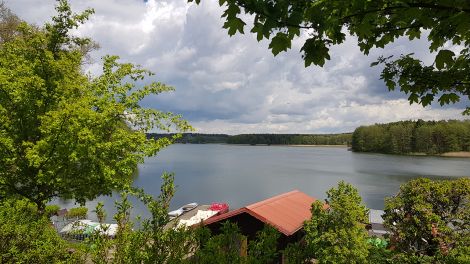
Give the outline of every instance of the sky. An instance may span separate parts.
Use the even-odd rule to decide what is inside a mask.
[[[381,67],[369,67],[380,55],[399,55],[413,52],[426,63],[432,63],[433,55],[428,52],[426,39],[411,41],[400,39],[382,49],[373,49],[368,56],[363,55],[357,46],[357,40],[350,35],[343,44],[331,47],[331,60],[322,67],[312,66],[305,69],[300,50],[306,37],[305,33],[292,43],[292,49],[274,57],[268,47],[268,41],[257,42],[255,35],[248,33],[230,37],[222,26],[224,21],[221,17],[223,10],[215,0],[202,0],[200,5],[181,0],[161,1],[147,0],[71,0],[71,7],[76,12],[92,7],[96,12],[87,23],[74,32],[80,36],[90,37],[100,45],[100,49],[92,53],[92,62],[84,67],[92,74],[99,74],[102,66],[101,57],[105,55],[119,55],[122,62],[132,62],[150,70],[156,74],[146,81],[158,81],[172,86],[177,90],[171,93],[152,96],[142,102],[143,106],[181,114],[200,133],[224,133],[229,134],[252,133],[335,133],[352,132],[357,126],[413,119],[418,120],[463,119],[461,113],[469,101],[443,108],[437,105],[425,108],[419,105],[409,105],[407,96],[397,91],[389,92],[380,77]],[[7,6],[21,18],[30,23],[42,25],[54,15],[55,0],[4,0]],[[244,32],[249,32],[250,27],[246,27]]]

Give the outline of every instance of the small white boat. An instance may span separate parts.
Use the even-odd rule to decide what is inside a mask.
[[[192,210],[196,208],[199,205],[196,203],[190,203],[181,207],[176,210],[170,212],[167,214],[171,217],[169,218],[175,218],[182,215],[183,214]]]

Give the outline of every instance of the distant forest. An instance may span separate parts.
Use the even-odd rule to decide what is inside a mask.
[[[177,143],[190,144],[198,144],[219,143],[227,143],[227,139],[231,136],[224,134],[211,134],[189,133],[183,133],[181,138],[177,140],[176,144]],[[174,135],[175,134],[167,134],[149,133],[148,132],[147,137],[152,138],[156,138],[156,139],[164,137],[170,137]]]
[[[185,133],[176,143],[204,144],[211,143],[242,144],[255,145],[350,145],[352,140],[352,133],[336,134],[244,134],[238,135],[212,134]],[[170,136],[173,134],[165,134],[149,133],[148,137],[157,138]]]
[[[383,124],[377,124],[369,126],[362,126],[357,128],[352,135],[352,150],[359,152],[373,152],[393,154],[416,154],[420,153],[427,154],[440,154],[448,152],[470,151],[470,120],[462,121],[451,120],[449,121],[427,121],[419,120],[417,121],[405,121]]]
[[[343,134],[244,134],[232,136],[228,137],[227,143],[232,144],[246,144],[255,145],[259,144],[270,145],[349,145],[352,140],[352,133],[345,133]]]

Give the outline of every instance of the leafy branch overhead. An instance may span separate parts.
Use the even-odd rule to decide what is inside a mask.
[[[344,42],[348,34],[357,37],[360,50],[367,55],[372,48],[382,48],[401,37],[406,37],[411,40],[427,35],[429,51],[436,54],[432,65],[427,65],[410,54],[395,58],[380,58],[373,65],[381,64],[385,66],[381,75],[390,90],[399,89],[407,95],[410,103],[417,103],[426,106],[437,100],[441,106],[457,102],[463,99],[470,99],[470,1],[460,0],[379,0],[370,1],[364,0],[308,0],[304,1],[290,0],[219,0],[219,4],[226,9],[222,16],[225,20],[224,26],[231,36],[237,33],[243,34],[246,23],[243,19],[246,14],[254,16],[251,32],[256,34],[258,42],[264,39],[270,40],[269,49],[276,55],[291,48],[292,41],[304,32],[307,37],[300,51],[307,67],[313,64],[323,66],[330,57],[330,47]],[[470,114],[470,110],[468,106],[464,113]],[[190,2],[194,1],[199,4],[200,0],[187,0]]]

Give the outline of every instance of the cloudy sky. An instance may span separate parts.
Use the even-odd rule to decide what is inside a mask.
[[[229,37],[226,30],[222,28],[221,9],[216,0],[205,0],[198,6],[185,0],[158,1],[152,0],[71,0],[72,8],[78,12],[90,6],[97,13],[76,33],[93,38],[102,48],[93,53],[94,63],[88,66],[88,70],[94,74],[99,73],[101,57],[106,54],[119,55],[123,61],[139,64],[156,73],[152,81],[160,81],[175,87],[176,92],[147,98],[143,105],[182,114],[201,133],[325,133],[350,132],[360,125],[411,119],[462,119],[461,113],[467,102],[444,108],[437,106],[425,109],[418,105],[409,105],[405,95],[398,92],[389,92],[379,77],[380,67],[368,67],[380,54],[397,55],[414,52],[426,62],[432,62],[432,55],[428,54],[426,40],[410,41],[401,39],[383,49],[373,50],[369,56],[362,55],[354,37],[349,37],[346,42],[331,49],[331,60],[322,68],[313,66],[306,68],[299,52],[304,36],[294,42],[291,50],[274,57],[267,48],[268,42],[257,42],[255,36],[250,34]],[[54,13],[55,0],[4,0],[9,7],[24,20],[40,25],[49,20]]]

